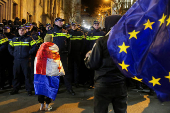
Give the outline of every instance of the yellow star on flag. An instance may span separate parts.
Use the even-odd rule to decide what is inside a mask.
[[[159,80],[162,78],[159,78],[155,79],[152,75],[152,80],[148,82],[150,83],[153,83],[153,88],[157,83],[157,85],[161,85],[159,82]]]
[[[129,39],[133,38],[133,37],[137,39],[137,34],[141,31],[137,31],[137,33],[135,30],[132,32],[127,33],[130,34],[130,38]]]
[[[122,71],[124,68],[127,72],[129,70],[126,68],[130,66],[128,65],[127,65],[123,62],[125,61],[122,61],[122,64],[118,63],[122,68]]]
[[[135,76],[134,75],[134,79],[132,76],[132,79],[142,82],[143,79],[140,79]]]
[[[170,73],[169,71],[169,76],[165,76],[165,78],[168,78],[170,83]]]
[[[167,27],[170,23],[170,15],[169,18],[165,21],[167,21],[167,25],[166,25]]]
[[[160,27],[165,21],[166,15],[163,14],[162,18],[158,21],[162,22],[160,24]]]
[[[144,30],[148,28],[152,29],[152,25],[156,22],[150,22],[149,18],[147,22],[148,23],[142,24],[146,26],[145,27]]]
[[[126,46],[124,42],[123,42],[122,46],[117,46],[120,48],[120,52],[119,53],[123,52],[124,51],[127,55],[127,53],[126,49],[130,47],[131,46]]]

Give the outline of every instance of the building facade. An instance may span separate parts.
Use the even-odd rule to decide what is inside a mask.
[[[21,19],[26,19],[28,23],[29,22],[36,22],[39,26],[39,23],[43,23],[44,24],[49,23],[53,24],[56,17],[59,17],[64,18],[64,1],[66,0],[0,0],[0,22],[2,22],[2,19],[10,20],[14,21],[15,18],[18,17]]]
[[[64,13],[65,17],[64,17],[66,21],[66,23],[70,23],[74,21],[80,24],[81,22],[81,0],[64,0]]]
[[[121,15],[125,14],[128,9],[137,1],[135,0],[113,0],[115,1],[111,1],[111,15],[116,14],[121,14]]]

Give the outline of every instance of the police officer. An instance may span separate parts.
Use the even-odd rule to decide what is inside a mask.
[[[26,28],[26,32],[28,36],[32,36],[33,40],[35,40],[37,45],[39,46],[37,47],[41,46],[39,45],[43,43],[43,39],[41,37],[38,33],[37,31],[37,27],[33,26],[29,21],[25,26]]]
[[[9,85],[9,87],[12,87],[13,71],[13,61],[14,59],[12,55],[11,56],[8,50],[8,48],[6,48],[5,57],[6,55],[5,60],[6,62],[4,66],[6,71],[7,71],[8,75],[7,78]],[[5,25],[3,29],[4,36],[5,35],[8,39],[8,45],[10,40],[11,42],[12,38],[16,37],[15,36],[12,32],[11,34],[10,27],[6,25]]]
[[[67,32],[67,31],[62,28],[63,27],[63,23],[64,19],[58,18],[56,18],[54,24],[55,22],[54,28],[51,30],[47,32],[47,34],[51,34],[53,37],[53,43],[54,43],[59,47],[59,51],[62,64],[66,74],[64,78],[64,80],[67,90],[70,94],[75,95],[75,92],[72,90],[71,81],[68,71],[68,66],[67,62],[68,54],[67,56],[68,52],[68,46],[69,48],[68,43],[69,42],[68,39],[69,38]]]
[[[6,63],[5,56],[6,58],[5,52],[6,54],[6,50],[8,47],[8,39],[2,32],[2,28],[1,28],[0,35],[0,88],[1,90],[4,89],[5,81],[5,66],[4,66]],[[2,27],[1,25],[0,28],[1,27]]]
[[[34,61],[36,54],[37,51],[39,47],[43,42],[43,40],[39,35],[37,31],[37,27],[33,26],[29,21],[26,25],[25,23],[26,31],[27,35],[30,36],[31,36],[32,40],[36,41],[36,51],[32,54],[31,55],[31,82],[33,82],[34,78]]]
[[[83,45],[84,33],[76,26],[78,25],[74,22],[72,22],[71,27],[72,28],[69,33],[71,35],[70,40],[71,46],[68,59],[69,68],[69,72],[71,73],[74,78],[75,87],[79,87],[80,74],[81,60],[81,52],[83,51],[84,43]]]
[[[69,33],[71,29],[71,27],[70,22],[69,24],[68,22],[65,26],[66,29]]]
[[[97,39],[99,39],[99,38],[104,36],[106,34],[104,32],[99,29],[100,28],[99,21],[95,20],[93,25],[93,29],[92,30],[88,32],[86,39],[86,52],[90,51],[92,48]],[[93,80],[94,76],[94,71],[92,70],[88,70],[89,80],[89,87],[90,89],[93,88],[93,84],[94,84]]]
[[[46,31],[48,31],[52,29],[51,25],[52,24],[48,23],[46,25]]]
[[[42,36],[43,40],[48,31],[52,29],[52,27],[50,23],[47,23],[44,31],[43,32],[43,33],[38,34]],[[43,35],[41,35],[41,34],[42,34]]]
[[[26,35],[26,30],[25,26],[21,25],[19,28],[18,33],[19,33],[19,37],[14,37],[9,43],[8,49],[11,55],[15,56],[14,57],[13,76],[14,74],[13,85],[13,90],[8,94],[12,95],[17,94],[20,88],[20,82],[21,84],[20,78],[21,78],[20,74],[22,70],[25,77],[25,86],[29,96],[33,95],[32,94],[33,83],[31,82],[29,66],[29,56],[35,52],[36,50],[36,41],[32,40],[32,38],[31,37]]]

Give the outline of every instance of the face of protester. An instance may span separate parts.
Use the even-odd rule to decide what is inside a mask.
[[[75,30],[77,29],[77,26],[76,25],[72,25],[72,29]]]
[[[26,31],[25,29],[19,29],[18,32],[20,36],[21,36],[25,35]]]
[[[3,33],[10,33],[10,29],[3,29]]]
[[[99,27],[99,24],[94,24],[93,26],[96,30],[99,29],[100,25]]]
[[[63,25],[63,21],[56,21],[55,24],[56,25],[60,27],[64,26]]]

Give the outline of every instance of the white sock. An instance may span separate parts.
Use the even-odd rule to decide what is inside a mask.
[[[41,103],[41,108],[45,107],[44,106],[44,103]]]
[[[49,104],[46,104],[46,108],[48,108]]]
[[[45,103],[41,103],[40,110],[43,110],[44,104]]]

